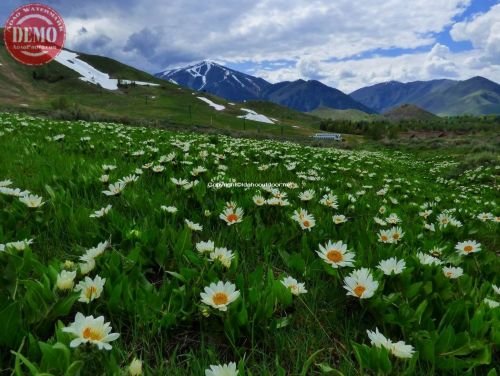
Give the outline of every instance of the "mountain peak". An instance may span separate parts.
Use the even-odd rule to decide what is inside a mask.
[[[496,83],[484,77],[480,76],[475,76],[471,78],[462,82],[467,83],[474,83],[492,85],[490,84],[497,85]]]
[[[188,66],[171,70],[167,70],[156,74],[155,76],[163,79],[171,81],[198,91],[205,91],[229,100],[240,101],[259,99],[262,91],[266,87],[270,85],[267,81],[231,69],[209,59]]]

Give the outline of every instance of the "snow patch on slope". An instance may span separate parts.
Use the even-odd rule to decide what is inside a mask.
[[[225,106],[217,104],[208,99],[204,97],[196,97],[199,99],[205,102],[215,109],[215,110],[220,111],[224,110],[225,108]]]
[[[89,82],[97,85],[98,84],[102,87],[109,90],[117,90],[118,88],[117,81],[110,78],[108,74],[99,71],[87,63],[79,59],[78,58],[78,54],[63,50],[55,59],[59,63],[75,71],[81,75],[80,79],[83,81]]]
[[[161,86],[158,84],[152,83],[140,81],[130,80],[121,80],[121,83],[126,85],[127,84],[135,84],[141,86]]]
[[[118,80],[110,78],[108,74],[101,72],[82,60],[78,59],[78,54],[64,50],[63,49],[55,59],[59,63],[73,70],[82,76],[80,80],[101,86],[102,88],[110,90],[118,90]],[[160,86],[157,84],[139,81],[121,80],[122,84],[130,84],[135,83],[136,85],[147,86]]]
[[[248,113],[246,115],[238,116],[238,118],[243,118],[245,119],[263,123],[274,124],[274,123],[271,119],[266,116],[249,109],[242,108],[241,110]]]

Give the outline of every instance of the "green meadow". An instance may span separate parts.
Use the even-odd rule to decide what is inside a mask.
[[[0,114],[0,373],[8,375],[331,375],[497,375],[500,334],[500,289],[498,247],[498,163],[480,164],[454,175],[463,154],[442,153],[432,156],[381,148],[374,152],[312,147],[291,143],[182,132],[109,123],[78,121],[67,122],[12,114]],[[102,100],[88,96],[85,103]]]

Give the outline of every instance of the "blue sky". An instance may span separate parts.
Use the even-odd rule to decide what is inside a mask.
[[[408,81],[441,78],[464,79],[480,75],[500,82],[500,0],[414,0],[410,3],[406,0],[237,0],[168,0],[88,0],[81,2],[62,0],[43,0],[39,2],[51,5],[63,15],[68,28],[67,47],[79,51],[109,56],[152,73],[206,59],[217,61],[235,69],[264,78],[272,82],[300,79],[318,79],[347,93],[360,87],[390,80]],[[12,9],[27,2],[17,0],[3,0],[0,4],[0,22],[4,23]]]

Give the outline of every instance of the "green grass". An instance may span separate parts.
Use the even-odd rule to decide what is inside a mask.
[[[375,152],[312,148],[289,143],[255,140],[100,123],[64,122],[3,113],[0,118],[0,180],[11,179],[13,188],[27,189],[43,198],[44,205],[37,209],[27,208],[18,198],[0,193],[0,244],[31,238],[35,242],[23,251],[0,251],[0,369],[7,374],[47,374],[59,375],[124,374],[133,357],[142,358],[146,375],[202,375],[209,366],[234,361],[240,369],[239,375],[355,375],[378,374],[407,375],[493,375],[498,359],[500,308],[490,309],[483,299],[499,300],[491,285],[499,285],[498,223],[476,219],[482,211],[500,215],[495,205],[497,164],[490,164],[443,181],[464,155],[444,153],[423,158],[417,153],[386,150]],[[89,275],[107,278],[101,296],[88,304],[76,301],[80,293],[59,291],[55,283],[66,259],[77,263],[86,250],[108,239],[110,243]],[[111,343],[111,352],[89,345],[69,348],[73,336],[61,330],[73,321],[76,313],[103,317],[121,337]],[[297,183],[300,189],[278,188],[287,195],[288,206],[255,205],[252,197],[259,192],[268,200],[273,194],[254,188],[211,189],[208,184],[218,178],[226,182]],[[204,287],[219,280],[233,282],[242,295],[223,312],[209,307],[199,301]],[[344,279],[353,269],[369,268],[379,285],[372,298],[360,299],[345,294]],[[328,241],[341,241],[356,255],[353,267],[333,269],[315,253]],[[402,360],[370,345],[366,330],[377,328],[393,341],[404,341],[415,349],[412,359]],[[399,215],[404,236],[398,244],[383,244],[376,239],[381,228],[372,218],[387,218],[391,212]],[[101,192],[108,187],[99,181],[105,164],[117,166],[109,174],[112,183],[141,169],[137,182],[127,184],[121,196],[108,197]],[[201,240],[232,250],[236,256],[228,269],[195,250]],[[376,266],[389,256],[405,260],[407,266],[401,274],[386,277]],[[245,211],[241,222],[229,226],[218,217],[230,200]],[[300,207],[313,214],[316,222],[310,231],[304,230],[290,217]],[[466,239],[481,242],[481,252],[460,257],[453,247]],[[442,266],[422,265],[416,253],[429,254],[434,247],[442,248]],[[306,284],[307,293],[295,297],[280,282],[286,275]],[[461,266],[465,275],[453,280],[445,277],[441,267],[448,265]],[[437,216],[447,212],[463,225],[439,228]],[[319,200],[330,190],[338,198],[337,208],[325,207]],[[419,213],[426,207],[433,210],[426,222],[436,225],[436,232],[426,231]],[[171,177],[199,183],[187,190],[175,185]],[[111,204],[111,210],[104,218],[89,218],[94,211]],[[183,220],[188,219],[204,226],[202,232],[190,231]],[[297,196],[308,188],[315,191],[314,199],[304,202]],[[166,167],[160,174],[144,167],[147,162]],[[331,217],[343,213],[349,221],[336,226]],[[160,206],[174,205],[179,212],[169,215]],[[197,165],[208,170],[195,177],[192,173]],[[170,152],[177,154],[173,162],[165,161]],[[65,138],[57,142],[53,137],[63,134]],[[75,282],[84,279],[79,271]]]
[[[324,119],[339,120],[344,120],[356,122],[357,121],[369,121],[384,120],[383,116],[377,115],[368,114],[364,112],[357,110],[352,109],[346,110],[341,110],[324,107],[321,107],[311,112],[310,114]]]

